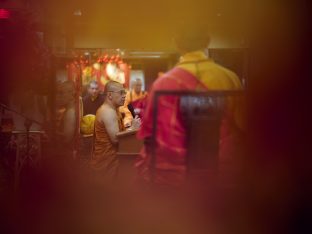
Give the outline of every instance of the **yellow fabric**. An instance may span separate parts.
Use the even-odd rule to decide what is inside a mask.
[[[178,66],[188,71],[199,78],[201,81],[209,87],[209,90],[235,90],[242,89],[242,87],[239,79],[235,73],[215,63],[214,63],[212,59],[208,59],[204,52],[200,51],[195,51],[197,52],[193,52],[185,54],[180,60],[181,63]],[[208,62],[203,62],[198,64],[198,75],[197,72],[196,66],[193,62],[200,60],[207,59]]]
[[[207,86],[209,90],[241,90],[242,88],[241,82],[236,74],[228,69],[217,64],[213,60],[208,58],[203,51],[194,51],[196,52],[191,52],[184,55],[180,58],[180,63],[177,64],[177,66],[184,69],[188,71],[198,78],[203,83]],[[242,106],[233,104],[238,102],[233,98],[229,98],[228,101],[229,105],[228,106],[230,110],[234,115],[234,120],[239,128],[244,129],[243,113]],[[204,62],[197,63],[197,67],[195,61],[202,61]]]
[[[130,125],[133,118],[131,113],[128,109],[127,106],[130,102],[135,101],[139,99],[140,99],[144,98],[147,94],[147,92],[140,92],[140,94],[135,94],[137,93],[133,90],[129,91],[131,92],[127,92],[127,93],[124,105],[119,108],[119,110],[122,114],[123,112],[125,116],[124,118],[123,121],[124,126],[126,126]],[[131,99],[132,96],[132,100]],[[131,94],[132,92],[132,95]]]
[[[85,135],[93,134],[94,128],[95,115],[89,114],[90,115],[86,115],[82,117],[80,125],[80,132]]]

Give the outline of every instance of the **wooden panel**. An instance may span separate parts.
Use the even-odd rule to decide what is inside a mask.
[[[118,151],[117,154],[120,155],[137,155],[140,151],[143,145],[143,141],[137,139],[136,136],[136,132],[138,131],[126,131],[122,132],[117,134],[117,135],[119,143],[118,147]]]
[[[131,183],[133,183],[136,173],[136,171],[134,165],[135,160],[139,154],[140,151],[143,146],[143,141],[140,140],[136,138],[136,132],[138,131],[125,131],[117,134],[118,140],[119,142],[117,155],[119,160],[119,170],[118,177],[119,183],[123,184],[124,185],[131,185]]]

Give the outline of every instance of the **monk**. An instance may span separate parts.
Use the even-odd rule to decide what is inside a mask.
[[[179,98],[176,96],[163,96],[158,99],[158,114],[156,124],[157,128],[155,152],[156,158],[154,168],[156,168],[154,177],[151,176],[151,145],[149,140],[152,136],[153,122],[153,99],[156,91],[165,90],[196,91],[221,90],[241,90],[242,86],[240,81],[236,74],[228,69],[217,64],[213,60],[209,58],[205,52],[209,42],[209,36],[206,34],[205,29],[198,25],[184,25],[177,32],[174,39],[177,48],[181,55],[179,62],[173,69],[164,74],[156,80],[153,84],[148,98],[144,116],[142,120],[142,125],[137,135],[138,139],[142,139],[146,142],[135,165],[138,171],[138,177],[141,182],[150,182],[152,177],[155,184],[178,186],[183,184],[186,178],[187,132],[183,119],[179,111]],[[231,121],[227,121],[231,126],[224,124],[226,129],[222,130],[220,142],[220,158],[229,157],[227,154],[231,154],[233,146],[232,137],[234,133],[231,129],[241,129],[243,127],[234,107],[231,110]]]
[[[125,114],[125,116],[123,120],[123,122],[126,127],[131,126],[131,122],[133,118],[132,114],[131,113],[128,109],[128,104],[132,104],[134,102],[138,103],[138,107],[137,105],[133,106],[134,107],[134,111],[136,115],[139,115],[142,109],[141,107],[143,103],[141,105],[140,101],[142,100],[143,101],[147,95],[147,92],[142,90],[142,80],[138,78],[137,77],[133,83],[133,89],[129,90],[131,91],[127,93],[124,105],[121,108],[120,106],[120,111]]]
[[[96,113],[94,132],[94,147],[91,161],[90,162],[91,167],[98,172],[99,177],[101,181],[105,183],[105,181],[111,182],[116,176],[118,171],[118,167],[117,150],[118,140],[116,134],[121,131],[125,129],[122,123],[121,115],[117,109],[125,103],[126,92],[122,84],[114,81],[109,81],[106,85],[104,90],[105,98],[103,105],[100,107]],[[134,130],[140,127],[140,119],[134,118],[131,124],[133,130]]]

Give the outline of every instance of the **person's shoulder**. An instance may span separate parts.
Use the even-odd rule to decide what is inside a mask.
[[[238,78],[237,74],[233,71],[228,68],[225,67],[219,64],[214,62],[213,64],[215,69],[217,69],[223,72],[229,76],[236,78]]]
[[[242,85],[240,79],[237,74],[233,71],[227,68],[223,67],[223,68],[225,72],[232,82],[233,87],[231,88],[237,89],[241,89],[242,87]]]
[[[107,106],[103,104],[98,108],[98,110],[96,112],[96,119],[101,120],[107,119],[108,117],[108,119],[114,117],[116,115],[116,111],[108,106]]]
[[[103,104],[97,109],[96,114],[96,116],[99,115],[103,114],[106,110],[105,106]]]
[[[154,90],[165,89],[173,83],[175,83],[175,80],[173,79],[171,79],[174,74],[175,69],[174,68],[165,73],[163,75],[156,79],[154,83],[153,84],[153,88]]]
[[[217,63],[213,63],[213,69],[216,71],[220,71],[217,73],[222,74],[223,74],[223,77],[227,77],[225,78],[231,80],[231,82],[230,83],[234,86],[231,88],[241,88],[240,80],[237,74],[233,71],[228,68],[225,67]]]
[[[107,105],[103,104],[98,110],[99,110],[106,115],[116,115],[116,110],[111,107]]]

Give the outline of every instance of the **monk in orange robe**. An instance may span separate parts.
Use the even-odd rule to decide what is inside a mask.
[[[135,114],[140,115],[140,111],[144,112],[143,111],[142,106],[143,105],[145,104],[141,103],[141,100],[143,103],[147,95],[147,92],[142,90],[142,83],[141,79],[137,78],[134,82],[133,85],[133,89],[129,92],[127,93],[124,105],[121,107],[120,108],[120,112],[124,113],[125,116],[124,117],[123,122],[126,128],[131,126],[131,122],[133,118],[132,114],[131,113],[128,109],[128,104],[139,103],[138,107],[136,104],[132,107],[136,108],[134,110]]]
[[[126,97],[126,92],[122,84],[114,81],[111,81],[106,84],[104,94],[105,92],[105,100],[102,106],[98,110],[96,114],[94,134],[94,147],[92,157],[90,164],[91,168],[98,172],[96,176],[100,181],[100,183],[112,182],[115,177],[116,177],[118,170],[117,148],[118,140],[116,134],[119,132],[124,130],[124,128],[118,108],[123,105]],[[140,125],[140,119],[134,119],[132,123],[133,128],[138,128]]]

